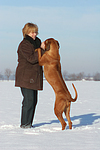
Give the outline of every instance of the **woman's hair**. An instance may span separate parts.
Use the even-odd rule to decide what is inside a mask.
[[[23,37],[24,37],[30,33],[30,32],[34,32],[38,34],[38,26],[36,24],[30,23],[26,23],[24,26],[23,30],[22,28]]]

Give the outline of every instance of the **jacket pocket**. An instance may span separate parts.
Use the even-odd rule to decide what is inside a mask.
[[[36,70],[35,72],[28,70],[26,70],[24,71],[23,80],[30,83],[35,83],[37,81],[38,73]]]

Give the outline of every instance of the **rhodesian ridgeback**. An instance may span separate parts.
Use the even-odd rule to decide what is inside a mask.
[[[44,66],[44,74],[46,79],[52,87],[55,93],[55,97],[56,97],[54,110],[55,114],[61,123],[62,127],[62,130],[64,130],[67,124],[63,118],[62,113],[63,115],[63,111],[64,112],[68,121],[69,127],[69,129],[72,129],[72,123],[70,117],[70,108],[71,102],[75,102],[77,99],[77,91],[73,83],[72,84],[73,87],[75,91],[75,96],[74,100],[71,96],[70,92],[69,92],[67,87],[63,79],[61,71],[60,57],[59,52],[59,43],[55,39],[51,38],[44,41],[45,45],[45,49],[46,51],[42,57],[41,54],[41,50],[40,48],[36,49],[38,50],[38,56],[39,64],[40,66]]]

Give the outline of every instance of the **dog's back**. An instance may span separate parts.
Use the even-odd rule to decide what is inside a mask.
[[[46,55],[46,60],[47,60],[45,64],[44,65],[44,74],[46,79],[52,87],[54,90],[56,94],[57,92],[57,95],[62,94],[65,100],[67,96],[67,99],[69,94],[69,98],[70,100],[71,96],[68,90],[66,89],[68,88],[63,85],[66,83],[62,83],[65,81],[62,81],[61,74],[59,73],[61,73],[59,69],[59,65],[57,64],[59,64],[59,60],[55,60],[50,56],[47,54]]]

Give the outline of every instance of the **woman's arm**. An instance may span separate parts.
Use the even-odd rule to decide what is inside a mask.
[[[19,50],[24,58],[29,62],[33,64],[39,63],[38,62],[38,52],[35,52],[35,50],[33,46],[33,45],[28,42],[25,41],[24,43],[24,40],[19,49]]]

